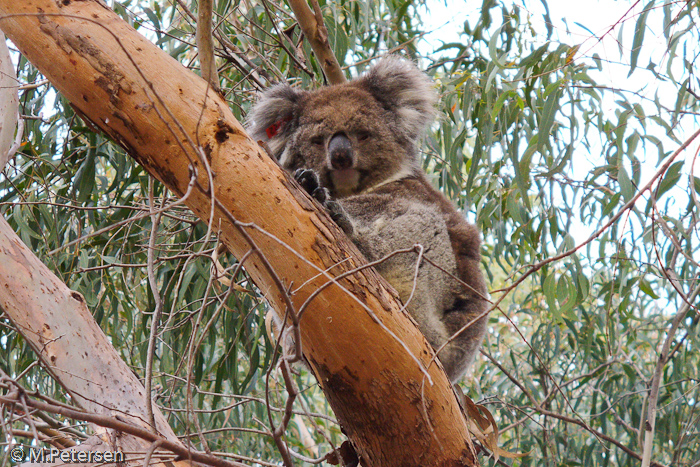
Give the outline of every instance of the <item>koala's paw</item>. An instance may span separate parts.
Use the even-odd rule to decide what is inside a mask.
[[[324,187],[320,186],[320,182],[317,174],[315,171],[308,169],[299,169],[294,172],[294,178],[307,193],[308,193],[322,205],[325,206],[330,198],[330,192]]]
[[[349,216],[343,208],[341,204],[333,200],[329,200],[325,206],[330,215],[332,219],[348,236],[352,237],[354,233],[354,228]]]
[[[301,187],[322,205],[327,211],[331,217],[346,234],[350,236],[354,233],[354,229],[349,217],[341,205],[336,201],[331,199],[330,193],[327,188],[321,186],[320,181],[316,172],[312,170],[303,168],[295,171],[293,175],[294,179],[299,183]]]

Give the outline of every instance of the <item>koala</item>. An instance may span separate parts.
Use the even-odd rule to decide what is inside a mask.
[[[377,270],[397,291],[407,310],[433,348],[437,350],[452,338],[437,354],[452,383],[458,382],[472,363],[484,337],[487,321],[487,290],[480,268],[480,234],[431,183],[420,167],[419,144],[424,133],[435,117],[437,97],[432,81],[411,62],[392,55],[381,60],[364,75],[352,81],[311,91],[297,90],[286,84],[279,84],[265,91],[249,113],[247,125],[250,134],[255,140],[265,142],[274,157],[315,198],[330,211],[331,216],[370,261],[378,260],[396,251],[421,244],[425,260],[420,262],[417,251],[397,254],[376,266]]]

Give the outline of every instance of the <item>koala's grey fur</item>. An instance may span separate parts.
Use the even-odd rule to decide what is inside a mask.
[[[432,81],[411,62],[395,57],[388,57],[381,60],[363,76],[350,82],[309,92],[296,90],[285,84],[278,85],[264,92],[248,116],[248,129],[253,139],[265,141],[282,166],[289,171],[311,192],[319,183],[334,201],[326,203],[336,221],[370,261],[377,260],[394,251],[422,244],[425,256],[466,283],[466,287],[426,261],[421,263],[413,295],[407,305],[407,309],[433,348],[437,349],[464,326],[485,312],[487,291],[480,269],[480,236],[476,228],[467,222],[448,200],[431,186],[420,167],[418,143],[434,118],[437,98]],[[453,383],[461,378],[473,361],[484,337],[488,317],[482,316],[439,352],[438,356]],[[401,253],[377,266],[377,270],[395,287],[405,304],[413,291],[417,253]],[[327,197],[316,189],[314,196],[323,203]]]

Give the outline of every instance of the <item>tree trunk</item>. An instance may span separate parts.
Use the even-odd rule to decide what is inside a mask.
[[[90,413],[118,418],[140,428],[151,430],[147,423],[144,387],[115,350],[90,313],[82,295],[70,289],[37,258],[12,230],[6,221],[0,217],[0,308],[13,323],[40,358],[45,368],[70,394],[76,404]],[[128,434],[112,436],[113,432],[93,423],[96,437],[71,450],[146,452],[152,444],[148,441]],[[173,443],[182,446],[160,411],[154,406],[156,429],[160,436]],[[171,463],[178,467],[190,466],[187,461]]]
[[[204,221],[211,222],[230,251],[241,259],[251,248],[260,249],[244,263],[247,270],[276,310],[285,311],[284,289],[292,286],[291,301],[297,311],[311,294],[330,280],[363,264],[360,254],[342,233],[247,135],[223,101],[205,82],[141,36],[98,0],[0,0],[1,27],[18,48],[85,116],[113,138],[153,175],[181,197],[187,193],[185,203]],[[446,375],[432,359],[433,351],[407,315],[401,311],[395,294],[373,269],[361,269],[326,287],[311,301],[302,316],[300,328],[304,353],[340,422],[368,466],[438,465],[443,466],[476,465],[466,423]]]

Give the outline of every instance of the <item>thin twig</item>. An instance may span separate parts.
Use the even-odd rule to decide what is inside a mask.
[[[271,78],[264,69],[259,68],[234,44],[223,34],[214,29],[213,34],[225,48],[233,52],[227,56],[238,70],[251,79],[258,89],[263,89],[265,86],[265,82],[270,82]],[[190,10],[183,0],[175,0],[178,5],[192,20],[196,19],[194,14]],[[251,68],[248,70],[240,61],[242,61]]]
[[[156,449],[162,444],[160,440],[156,440],[156,441],[152,443],[149,449],[144,457],[143,463],[143,467],[149,467],[151,458],[153,455]]]
[[[533,407],[539,414],[557,419],[580,426],[597,437],[606,441],[616,446],[630,456],[638,460],[642,460],[642,456],[629,448],[616,439],[591,427],[581,420],[554,412],[543,408],[539,402],[534,397],[524,386],[520,381],[512,375],[494,358],[490,354],[483,353],[492,363],[502,371],[507,378],[517,386],[530,401]],[[654,463],[652,467],[664,467],[659,464]]]
[[[271,430],[270,433],[282,457],[286,467],[293,467],[294,463],[291,457],[290,450],[284,441],[283,436],[293,412],[293,405],[298,393],[298,391],[291,378],[289,368],[289,362],[282,358],[280,366],[287,391],[287,397],[282,422],[275,428],[272,417],[272,413],[270,409],[269,398],[269,391],[266,390],[266,399],[268,399],[266,405],[268,407],[267,412]],[[270,376],[270,371],[267,375],[268,382]],[[270,387],[267,382],[265,386]]]
[[[163,448],[174,453],[183,458],[215,467],[249,467],[241,463],[228,461],[202,452],[191,450],[179,444],[162,437],[148,430],[132,424],[124,422],[113,417],[101,415],[49,404],[35,399],[26,398],[26,404],[30,407],[39,410],[64,416],[71,419],[84,421],[121,432],[127,433],[150,442],[160,441]],[[17,403],[17,397],[0,396],[0,403],[10,405]]]
[[[163,307],[163,303],[158,286],[155,274],[155,253],[158,228],[161,217],[161,213],[156,213],[154,191],[154,181],[152,177],[149,178],[149,210],[151,214],[151,230],[147,255],[147,272],[149,284],[155,303],[155,309],[151,319],[151,325],[148,345],[145,375],[145,382],[146,414],[152,430],[157,434],[157,428],[153,408],[152,391],[153,362],[155,351],[155,343],[158,336],[158,327]]]
[[[53,255],[66,248],[86,240],[92,237],[100,235],[113,229],[153,215],[162,213],[176,206],[184,203],[190,195],[196,179],[196,175],[193,174],[185,194],[179,199],[170,204],[163,207],[153,212],[144,212],[135,216],[123,220],[115,223],[66,243],[55,249],[48,252],[48,255]]]

